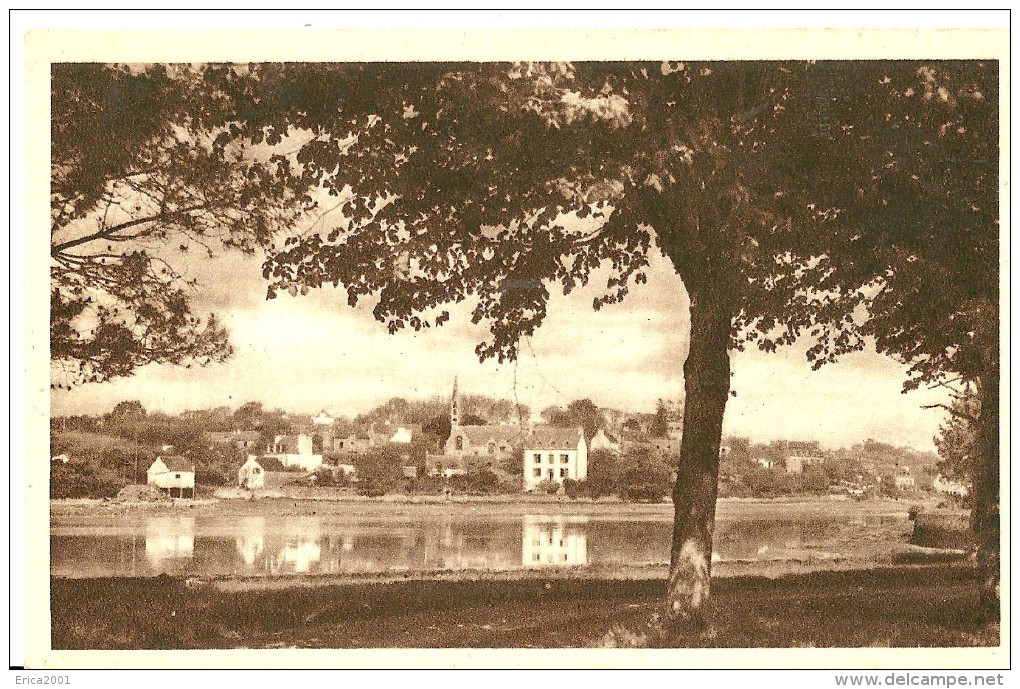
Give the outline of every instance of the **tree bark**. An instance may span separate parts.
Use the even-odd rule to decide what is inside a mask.
[[[667,585],[665,619],[667,628],[675,633],[696,632],[705,626],[710,586],[712,549],[718,481],[719,453],[723,418],[729,393],[730,364],[729,347],[732,321],[730,287],[726,282],[716,280],[715,284],[703,285],[696,289],[689,287],[691,327],[689,353],[684,365],[685,391],[684,427],[673,497],[675,512],[670,568]]]
[[[999,422],[999,364],[996,350],[986,363],[985,372],[978,383],[981,407],[978,428],[978,442],[979,454],[974,468],[973,485],[972,528],[977,540],[977,560],[983,582],[980,604],[981,615],[990,620],[999,618],[1000,549]]]

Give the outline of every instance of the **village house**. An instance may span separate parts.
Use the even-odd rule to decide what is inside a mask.
[[[325,410],[321,410],[317,416],[312,419],[312,424],[316,426],[321,426],[332,427],[336,421],[331,415],[327,414]]]
[[[969,493],[969,488],[965,483],[947,478],[946,476],[939,474],[933,481],[932,487],[936,492],[944,494],[953,495],[960,497],[966,497]]]
[[[901,466],[897,472],[894,478],[895,485],[898,490],[913,490],[916,486],[916,481],[912,474],[909,466]]]
[[[605,430],[600,428],[592,438],[589,447],[590,452],[600,451],[607,451],[616,454],[620,454],[620,444],[606,434]]]
[[[195,487],[195,467],[191,461],[179,456],[169,456],[165,458],[157,457],[147,471],[147,483],[166,493],[172,497],[194,497]]]
[[[334,438],[332,445],[333,451],[338,452],[356,454],[363,454],[369,451],[372,447],[372,438],[367,430],[353,432],[347,436]]]
[[[789,441],[782,444],[785,457],[784,463],[787,473],[802,473],[807,467],[824,463],[824,454],[818,441]]]
[[[677,442],[681,440],[683,433],[684,401],[670,401],[665,401],[667,429],[666,438]]]
[[[313,444],[311,436],[303,434],[289,435],[275,436],[273,443],[267,446],[265,456],[277,459],[286,467],[298,467],[309,472],[314,471],[321,466],[323,459],[322,455],[313,452]]]
[[[241,467],[238,472],[238,486],[250,490],[256,490],[264,488],[265,484],[265,471],[254,455],[248,455],[247,460]]]
[[[257,450],[260,437],[260,433],[256,431],[247,431],[236,430],[225,432],[210,432],[205,435],[210,445],[229,445],[239,451],[249,452]]]
[[[588,449],[582,429],[545,428],[535,428],[525,439],[523,449],[523,491],[528,492],[533,491],[544,481],[550,480],[561,483],[568,478],[579,481],[587,478]]]

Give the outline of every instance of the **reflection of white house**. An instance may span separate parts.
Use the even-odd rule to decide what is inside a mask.
[[[546,520],[528,515],[524,519],[522,537],[522,564],[529,567],[548,566],[566,566],[587,564],[587,542],[585,533],[571,529],[564,520]]]
[[[146,524],[145,547],[147,558],[156,563],[169,559],[184,558],[191,558],[194,554],[194,543],[195,521],[193,517],[155,517],[147,520]]]
[[[236,539],[236,546],[239,554],[246,565],[252,566],[263,553],[265,549],[265,517],[251,517],[243,520],[240,524],[240,535]]]
[[[311,436],[302,434],[293,435],[275,436],[273,443],[267,446],[265,456],[277,459],[286,467],[299,467],[307,471],[314,471],[320,467],[323,460],[322,455],[313,453],[313,441]]]
[[[308,573],[313,565],[318,563],[321,558],[321,547],[315,539],[299,537],[290,540],[284,545],[279,558],[288,570],[298,573]]]
[[[249,490],[255,490],[264,488],[265,480],[265,472],[263,468],[257,461],[255,455],[248,455],[247,461],[241,466],[238,472],[238,485]]]
[[[525,438],[523,458],[523,491],[532,491],[543,481],[550,480],[562,483],[565,479],[582,480],[587,478],[588,449],[581,429],[537,428]]]
[[[171,496],[183,497],[187,496],[194,497],[195,481],[195,469],[193,464],[187,459],[177,456],[169,456],[165,458],[158,457],[147,471],[147,483],[161,490],[167,491]]]
[[[939,493],[956,495],[962,497],[966,497],[969,493],[969,489],[967,485],[961,482],[952,480],[942,475],[938,475],[933,481],[933,489]]]

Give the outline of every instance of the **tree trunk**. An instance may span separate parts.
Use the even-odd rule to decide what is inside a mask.
[[[689,286],[691,326],[689,354],[684,365],[685,391],[684,427],[673,497],[675,512],[670,567],[667,586],[665,620],[668,628],[677,633],[695,632],[706,625],[706,607],[710,590],[711,562],[717,491],[719,454],[723,417],[729,393],[730,364],[729,347],[732,318],[728,286],[724,280],[693,290]]]
[[[999,365],[996,351],[994,356],[986,363],[985,372],[978,384],[981,407],[978,428],[978,442],[979,454],[974,468],[973,485],[972,528],[978,542],[977,559],[983,582],[980,606],[983,617],[997,620],[999,616],[1000,549],[999,476]]]

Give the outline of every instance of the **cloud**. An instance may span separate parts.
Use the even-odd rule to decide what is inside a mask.
[[[148,366],[129,378],[52,394],[53,414],[104,412],[123,399],[141,399],[147,408],[171,411],[222,405],[237,406],[251,400],[297,412],[315,412],[324,407],[335,414],[355,415],[393,396],[412,398],[448,394],[455,374],[463,391],[519,400],[535,411],[587,397],[604,406],[651,412],[657,399],[681,396],[689,328],[688,297],[667,259],[653,255],[647,284],[634,286],[624,301],[594,312],[591,301],[605,284],[596,274],[589,285],[565,297],[554,289],[546,321],[522,352],[518,364],[479,363],[473,347],[488,336],[484,326],[470,324],[471,303],[455,305],[448,325],[421,332],[406,330],[391,336],[372,316],[371,299],[350,309],[344,291],[330,286],[302,296],[265,300],[260,258],[236,256],[191,261],[187,267],[201,280],[195,296],[198,311],[215,311],[230,329],[236,353],[229,363],[203,368]],[[905,368],[875,353],[860,353],[814,373],[804,358],[805,342],[772,355],[752,350],[733,354],[733,391],[726,414],[725,431],[763,441],[782,437],[820,440],[829,445],[846,445],[868,438],[929,448],[942,415],[919,406],[945,397],[929,391],[900,395]]]

